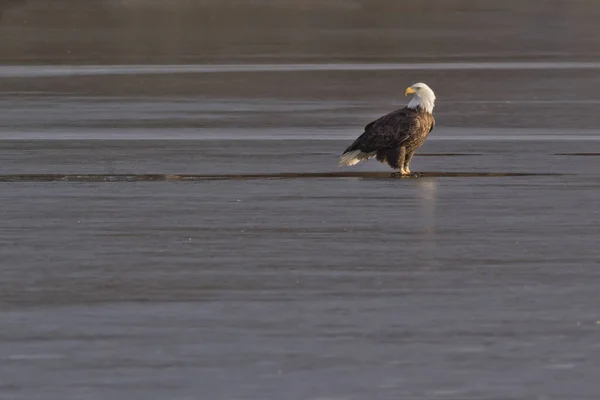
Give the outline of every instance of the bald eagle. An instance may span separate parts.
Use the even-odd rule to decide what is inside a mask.
[[[387,164],[394,169],[399,169],[402,176],[411,173],[409,167],[412,158],[417,149],[421,147],[434,127],[435,121],[432,113],[435,101],[435,94],[425,83],[416,83],[406,89],[405,95],[413,94],[413,98],[406,107],[392,112],[366,125],[364,132],[343,152],[339,162],[339,166],[350,166],[374,157],[379,161]]]

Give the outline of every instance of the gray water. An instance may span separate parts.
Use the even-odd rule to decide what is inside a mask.
[[[228,399],[353,400],[374,399],[597,399],[600,395],[600,262],[600,187],[598,118],[600,67],[597,19],[600,9],[593,1],[490,2],[434,1],[416,3],[351,1],[213,2],[70,1],[40,2],[31,0],[1,3],[0,40],[0,399]],[[405,104],[404,88],[416,81],[428,82],[438,94],[436,130],[412,162],[413,178],[393,178],[388,167],[372,161],[342,170],[336,166],[339,155],[372,119]]]

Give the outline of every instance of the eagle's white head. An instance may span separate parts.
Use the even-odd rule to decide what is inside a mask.
[[[413,97],[409,103],[407,107],[413,109],[419,107],[423,108],[426,112],[431,113],[433,112],[434,105],[436,97],[433,91],[430,87],[423,83],[416,83],[406,89],[405,95],[413,94]]]

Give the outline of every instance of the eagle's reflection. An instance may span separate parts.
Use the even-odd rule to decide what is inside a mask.
[[[415,180],[417,181],[418,192],[417,195],[419,199],[420,209],[420,216],[424,236],[431,236],[435,234],[436,230],[436,204],[438,192],[438,180],[434,178],[423,178]]]
[[[420,178],[415,180],[417,185],[416,197],[418,200],[418,205],[415,210],[418,215],[418,232],[415,236],[415,249],[418,249],[419,259],[419,265],[423,268],[439,268],[441,261],[439,258],[439,247],[437,231],[438,215],[437,214],[438,202],[438,191],[439,179],[435,178]]]

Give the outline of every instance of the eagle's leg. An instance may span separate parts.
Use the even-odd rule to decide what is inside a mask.
[[[411,172],[409,168],[410,163],[415,153],[415,151],[410,151],[412,152],[407,152],[404,162],[403,166],[403,170],[404,170],[406,174],[411,174]]]
[[[408,173],[405,169],[406,151],[406,147],[401,147],[399,152],[398,163],[398,167],[400,170],[400,174],[403,175],[407,175]]]

